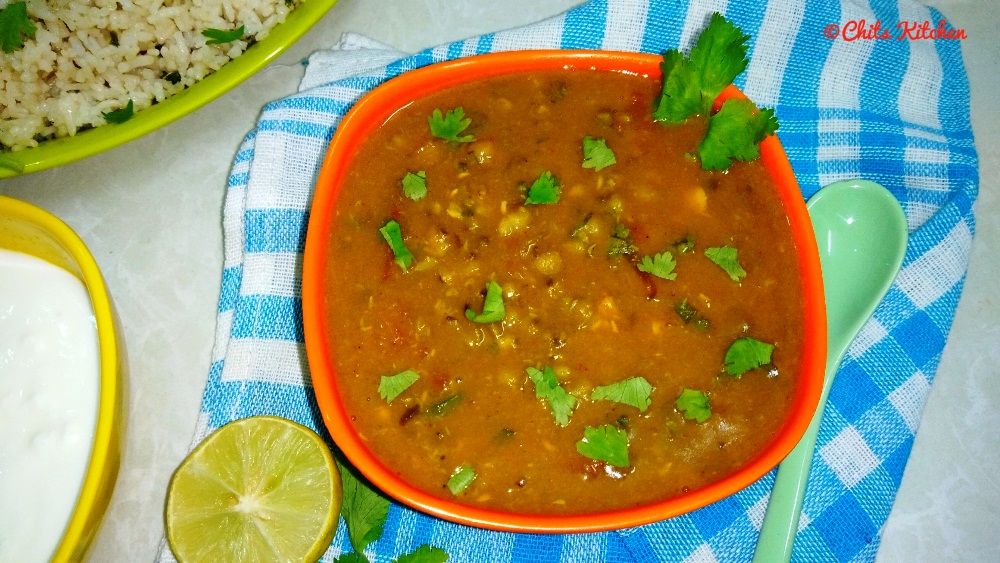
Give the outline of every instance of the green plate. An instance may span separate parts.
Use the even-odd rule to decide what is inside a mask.
[[[134,117],[124,124],[108,124],[70,136],[40,143],[37,147],[15,151],[0,152],[0,179],[36,172],[69,163],[121,145],[183,117],[226,93],[272,61],[309,30],[335,4],[337,0],[306,0],[289,13],[285,21],[273,28],[268,36],[251,46],[242,54],[199,82],[159,103],[136,113]]]

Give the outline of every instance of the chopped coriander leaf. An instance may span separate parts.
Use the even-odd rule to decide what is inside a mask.
[[[26,1],[10,2],[0,12],[0,48],[8,54],[23,48],[25,38],[34,38],[37,28],[28,16]]]
[[[103,116],[108,123],[120,124],[126,122],[134,116],[134,109],[133,102],[130,98],[128,102],[124,108],[110,112],[102,113]]]
[[[440,109],[435,109],[432,114],[428,119],[430,130],[432,135],[439,138],[456,142],[465,143],[474,141],[473,135],[465,135],[459,136],[471,123],[471,119],[465,117],[464,111],[462,107],[458,107],[443,114]]]
[[[775,347],[773,344],[762,342],[750,337],[745,337],[736,340],[728,349],[725,355],[725,370],[728,374],[738,377],[748,371],[771,363],[772,353]]]
[[[449,558],[449,554],[441,548],[432,546],[426,544],[421,546],[416,550],[408,554],[404,554],[393,560],[393,563],[443,563],[447,562]]]
[[[733,281],[739,281],[748,274],[740,265],[737,256],[737,249],[727,246],[722,247],[712,247],[705,250],[704,253],[710,260],[722,268]]]
[[[243,37],[245,31],[245,26],[241,25],[239,28],[229,31],[211,28],[203,30],[201,33],[207,39],[205,43],[206,45],[230,43]]]
[[[447,486],[453,495],[458,495],[462,492],[467,489],[476,478],[476,473],[470,465],[466,464],[456,469],[448,481]]]
[[[678,254],[694,253],[695,249],[696,243],[696,238],[693,233],[689,233],[686,237],[678,241],[672,245]]]
[[[704,317],[685,299],[675,304],[674,309],[678,316],[683,320],[685,324],[694,324],[696,328],[703,329],[707,329],[709,326],[709,321]]]
[[[533,183],[528,190],[525,202],[525,204],[549,204],[558,202],[560,197],[560,188],[558,179],[553,176],[550,171],[544,171]]]
[[[676,273],[673,272],[677,264],[670,251],[665,252],[657,254],[652,257],[644,256],[641,261],[636,267],[641,271],[668,280],[672,280],[676,279]]]
[[[419,375],[415,372],[411,370],[406,370],[392,376],[382,376],[378,387],[378,391],[381,397],[391,404],[394,399],[408,388],[419,379]]]
[[[705,392],[685,388],[675,402],[676,409],[683,414],[684,418],[701,423],[705,422],[711,415],[711,408],[708,396]]]
[[[627,255],[636,252],[637,248],[627,239],[612,238],[608,245],[607,255],[612,256]]]
[[[387,518],[390,504],[389,500],[372,488],[364,481],[353,473],[353,469],[338,463],[342,482],[342,497],[341,514],[347,526],[348,537],[355,554],[360,554],[356,561],[368,562],[364,555],[364,551],[368,545],[382,536],[384,524]]]
[[[442,416],[452,410],[462,399],[461,394],[457,393],[436,403],[427,409],[425,412],[433,416]]]
[[[690,322],[698,313],[688,302],[686,298],[675,305],[675,311],[685,323]]]
[[[584,438],[576,443],[576,448],[579,453],[591,459],[604,462],[617,467],[630,467],[630,462],[628,456],[628,440],[626,431],[615,427],[609,424],[595,428],[587,426],[584,431]]]
[[[598,171],[616,163],[615,153],[609,148],[608,148],[604,139],[595,139],[589,136],[585,136],[582,144],[584,159],[582,165],[585,168],[593,168]]]
[[[589,241],[589,235],[594,233],[597,227],[596,223],[592,220],[594,216],[590,213],[588,213],[579,224],[570,232],[570,236],[574,238],[579,238],[585,241]]]
[[[414,201],[422,199],[427,194],[426,179],[426,172],[421,170],[415,173],[408,172],[403,178],[401,182],[404,195]]]
[[[535,393],[537,398],[544,399],[548,404],[554,419],[561,426],[566,426],[573,411],[578,405],[577,398],[565,391],[560,385],[552,368],[546,365],[542,371],[530,366],[526,370],[528,375],[535,385]]]
[[[596,387],[591,394],[591,400],[595,401],[602,400],[608,400],[632,406],[644,413],[651,403],[650,395],[653,387],[644,377],[634,377],[605,386]]]
[[[747,53],[749,36],[743,34],[741,30],[718,13],[714,13],[707,27],[701,34],[687,58],[676,49],[665,52],[662,65],[663,87],[661,96],[653,115],[655,120],[673,123],[679,123],[696,114],[708,115],[715,99],[748,65]]]
[[[468,320],[479,323],[491,323],[503,320],[505,316],[505,311],[503,299],[503,291],[500,285],[491,280],[486,284],[486,295],[484,301],[482,313],[478,314],[470,308],[466,309],[465,314]]]
[[[633,243],[630,237],[630,230],[624,225],[619,223],[612,234],[607,251],[608,256],[614,256],[625,255],[635,253],[638,249]]]
[[[400,225],[395,220],[389,220],[379,231],[390,247],[393,253],[396,262],[405,273],[413,261],[413,255],[405,245],[402,237]]]
[[[752,101],[732,98],[725,101],[719,111],[710,117],[707,133],[697,149],[704,170],[724,170],[730,166],[733,159],[748,162],[759,157],[759,143],[778,129],[778,124],[773,110],[767,108],[758,110]]]

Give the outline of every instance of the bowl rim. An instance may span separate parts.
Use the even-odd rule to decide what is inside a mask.
[[[35,226],[50,236],[72,259],[87,290],[94,313],[99,345],[99,388],[95,430],[86,471],[72,514],[52,556],[52,561],[68,561],[81,558],[91,542],[110,500],[111,490],[119,469],[120,432],[119,423],[122,407],[121,353],[113,307],[99,267],[83,240],[61,219],[37,206],[14,198],[0,195],[0,214]]]
[[[134,117],[124,124],[108,124],[83,131],[74,135],[41,142],[38,146],[14,151],[0,150],[0,179],[32,173],[74,162],[127,143],[184,117],[227,93],[275,59],[306,33],[336,4],[337,0],[305,0],[289,12],[284,21],[273,28],[266,37],[249,46],[242,54],[191,86],[153,105],[135,113]]]
[[[680,496],[634,508],[575,515],[520,514],[469,506],[428,494],[407,483],[372,454],[351,425],[334,381],[332,360],[326,345],[327,332],[323,315],[323,281],[331,214],[338,196],[340,179],[355,147],[368,132],[381,125],[394,111],[421,97],[455,85],[497,75],[548,69],[567,69],[587,71],[618,71],[659,80],[661,56],[641,53],[573,50],[530,50],[486,54],[428,65],[393,78],[365,95],[342,120],[330,144],[318,177],[307,228],[302,273],[302,304],[305,345],[312,383],[322,417],[331,437],[350,462],[379,489],[407,505],[446,520],[493,530],[542,533],[589,532],[628,528],[684,514],[738,492],[764,476],[790,452],[807,429],[818,403],[825,373],[826,349],[826,314],[819,257],[815,238],[802,193],[778,137],[771,135],[761,143],[762,161],[776,183],[797,244],[797,256],[803,279],[804,316],[806,321],[800,381],[786,422],[758,456],[736,472],[715,483]],[[729,97],[746,97],[732,85],[716,101],[716,106]]]

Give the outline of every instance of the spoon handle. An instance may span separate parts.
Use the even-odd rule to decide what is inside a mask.
[[[822,396],[818,407],[804,435],[790,453],[779,465],[754,554],[753,563],[774,563],[790,561],[792,550],[798,527],[803,499],[810,470],[829,385],[824,385]],[[828,366],[827,381],[831,380],[835,372],[831,373]]]
[[[817,409],[805,433],[790,454],[780,463],[765,514],[753,559],[754,563],[780,563],[790,561],[822,416],[837,370],[851,343],[887,292],[902,264],[908,241],[906,217],[899,203],[888,190],[876,183],[864,180],[847,180],[826,186],[810,198],[807,204],[820,247],[827,315],[827,359],[824,383]]]

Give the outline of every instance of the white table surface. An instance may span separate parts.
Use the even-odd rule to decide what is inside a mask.
[[[162,511],[168,478],[189,449],[209,368],[222,270],[221,208],[231,159],[265,103],[294,92],[303,71],[299,62],[313,51],[334,45],[345,30],[363,33],[408,53],[448,41],[524,24],[564,11],[580,0],[341,0],[319,24],[276,62],[218,100],[171,125],[114,150],[63,167],[0,182],[0,193],[39,205],[61,217],[86,241],[101,267],[121,317],[129,362],[128,411],[123,461],[114,497],[88,560],[98,562],[153,561],[163,534]],[[956,27],[967,30],[962,48],[971,81],[973,125],[981,168],[981,193],[976,206],[977,228],[966,286],[928,400],[899,494],[885,528],[878,560],[914,562],[1000,561],[1000,378],[1000,155],[1000,114],[996,95],[1000,88],[1000,6],[974,0],[930,0]]]

